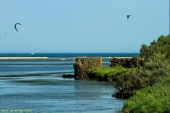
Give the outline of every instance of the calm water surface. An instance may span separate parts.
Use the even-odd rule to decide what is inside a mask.
[[[60,76],[64,73],[73,73],[73,66],[74,60],[64,60],[66,61],[60,60],[52,61],[48,60],[44,61],[36,60],[23,60],[19,61],[11,60],[13,61],[8,60],[0,61],[0,112],[5,112],[14,113],[14,109],[16,112],[37,113],[115,113],[121,109],[125,101],[110,97],[114,93],[114,89],[112,85],[108,83],[104,82],[90,81],[79,80],[69,79],[65,79]],[[103,61],[104,66],[109,66],[109,61]]]

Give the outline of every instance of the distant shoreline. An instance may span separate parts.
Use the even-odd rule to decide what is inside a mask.
[[[49,57],[0,57],[0,60],[16,60],[17,59],[19,60],[22,59],[20,60],[25,59],[47,59]]]
[[[85,56],[83,57],[57,57],[53,58],[47,57],[0,57],[0,60],[75,60],[77,58],[82,58],[87,57]],[[115,58],[133,58],[131,57],[102,57],[103,61],[104,60]],[[99,57],[101,56],[96,56]]]

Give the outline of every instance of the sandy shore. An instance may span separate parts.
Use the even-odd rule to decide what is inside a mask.
[[[43,57],[0,57],[0,60],[75,60],[77,58],[85,58],[83,57],[66,57],[68,58],[64,57],[53,58]],[[131,57],[102,57],[103,60],[108,60],[114,58],[133,58]]]
[[[49,57],[0,57],[0,60],[18,60],[16,59],[20,60],[21,58],[21,60],[24,59],[47,59]]]

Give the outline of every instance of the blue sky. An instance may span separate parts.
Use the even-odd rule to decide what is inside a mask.
[[[114,53],[127,52],[138,52],[142,44],[146,44],[149,45],[151,41],[156,40],[161,35],[167,35],[169,32],[169,0],[0,0],[0,53],[17,52],[48,52],[48,53],[52,52],[56,53],[75,52],[81,53],[88,52],[110,52]],[[14,28],[14,24],[19,22],[23,25],[18,25],[18,32],[16,32]],[[133,16],[127,21],[126,17],[129,13]]]

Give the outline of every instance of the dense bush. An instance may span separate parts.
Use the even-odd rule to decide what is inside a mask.
[[[146,62],[145,63],[143,67],[139,67],[128,76],[124,81],[118,79],[118,81],[123,81],[118,84],[116,85],[124,85],[123,90],[119,91],[120,92],[119,94],[123,92],[127,92],[129,89],[134,94],[125,103],[122,112],[129,113],[154,113],[152,112],[161,113],[169,113],[170,107],[170,99],[169,95],[170,89],[169,87],[170,83],[169,73],[168,54],[169,50],[168,45],[168,40],[170,39],[170,35],[166,35],[168,36],[160,36],[157,42],[153,41],[154,42],[151,42],[150,46],[142,45],[140,56],[144,58]],[[122,77],[117,77],[120,78]]]
[[[114,81],[114,85],[117,90],[117,92],[113,95],[120,98],[129,98],[125,103],[122,112],[129,113],[152,113],[156,112],[160,113],[165,112],[163,113],[168,113],[170,109],[170,101],[169,94],[170,90],[169,85],[170,85],[169,72],[168,55],[170,51],[169,47],[168,46],[168,42],[170,39],[170,35],[166,35],[168,36],[160,36],[157,41],[154,41],[148,46],[144,44],[141,46],[139,57],[140,57],[144,58],[145,62],[143,63],[141,67],[134,68],[135,66],[127,65],[133,67],[133,68],[126,68],[119,66],[118,66],[111,68],[90,69],[88,72],[90,78],[96,78],[105,79],[109,81]]]
[[[144,65],[144,58],[138,57],[133,57],[131,58],[114,58],[110,59],[111,65],[110,63],[110,67],[121,66],[128,68],[130,68],[142,66]]]
[[[153,40],[155,41],[151,42],[149,46],[148,46],[145,44],[144,43],[141,47],[139,56],[143,57],[146,61],[147,61],[149,57],[156,53],[162,52],[161,53],[166,55],[167,59],[168,58],[169,50],[170,49],[168,45],[168,43],[170,39],[170,34],[166,36],[160,36],[157,41]]]
[[[128,71],[128,72],[120,74],[119,76],[116,76],[117,82],[115,84],[115,88],[117,89],[117,93],[114,95],[117,97],[127,98],[133,95],[136,90],[139,89],[144,88],[148,86],[152,86],[153,84],[158,83],[161,81],[162,76],[168,76],[168,70],[169,68],[168,61],[165,57],[165,55],[163,55],[160,53],[156,54],[153,55],[153,56],[149,58],[148,63],[147,61],[143,67],[135,68],[130,68]]]
[[[139,90],[130,98],[126,101],[123,107],[123,108],[122,112],[127,113],[169,113],[169,109],[170,105],[169,96],[170,89],[169,88],[169,84],[166,78],[166,82],[164,79],[163,82],[157,83],[152,86],[147,87],[143,89]]]

